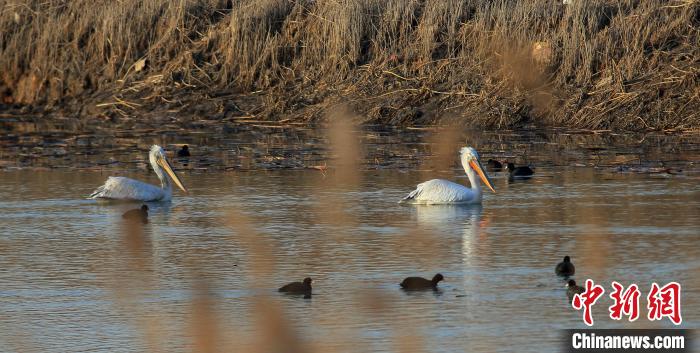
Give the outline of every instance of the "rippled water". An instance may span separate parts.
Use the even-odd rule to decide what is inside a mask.
[[[434,352],[492,351],[553,352],[559,349],[559,329],[584,327],[580,314],[568,306],[563,281],[555,277],[552,270],[564,255],[571,255],[581,284],[589,277],[606,287],[606,296],[593,308],[597,327],[672,327],[668,320],[651,323],[643,318],[632,324],[608,320],[610,281],[639,284],[645,297],[651,282],[679,281],[683,286],[683,327],[700,328],[700,180],[697,173],[667,174],[614,173],[611,169],[557,164],[551,153],[532,156],[538,174],[532,180],[509,182],[502,173],[492,173],[498,193],[487,193],[481,207],[399,205],[395,202],[431,173],[398,168],[361,170],[356,185],[336,186],[333,174],[310,170],[185,172],[181,177],[190,190],[188,196],[176,191],[172,204],[152,204],[150,220],[142,236],[124,235],[120,214],[134,205],[103,205],[84,198],[109,175],[120,174],[155,182],[153,175],[135,171],[21,170],[0,172],[0,351],[103,351],[107,352],[188,351],[203,344],[197,337],[223,342],[224,351],[246,351],[259,345],[258,336],[283,340],[285,326],[317,351],[397,351],[412,344]],[[439,292],[404,293],[396,285],[407,275],[431,276],[439,271],[446,277]],[[309,299],[276,295],[277,286],[308,276],[314,277],[314,297]],[[586,165],[598,157],[585,150],[570,150],[563,160],[580,154]],[[435,173],[468,184],[457,168]],[[284,312],[284,323],[264,321],[278,310]],[[673,164],[675,153],[658,153],[658,159]],[[696,151],[682,157],[696,162]]]

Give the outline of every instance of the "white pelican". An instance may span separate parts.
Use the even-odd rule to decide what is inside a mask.
[[[408,202],[422,204],[477,204],[481,203],[482,195],[480,184],[476,176],[475,171],[486,185],[494,192],[495,191],[488,177],[485,173],[481,164],[477,151],[471,147],[465,147],[460,150],[460,157],[462,165],[470,181],[471,188],[447,180],[439,179],[435,179],[419,184],[416,189],[403,198],[400,202]]]
[[[188,192],[167,160],[165,152],[159,145],[153,145],[150,150],[149,157],[151,165],[161,182],[161,187],[124,177],[109,177],[104,185],[97,188],[89,197],[93,199],[135,201],[149,202],[150,201],[170,201],[172,196],[172,187],[170,181],[170,177],[177,186],[185,192]]]

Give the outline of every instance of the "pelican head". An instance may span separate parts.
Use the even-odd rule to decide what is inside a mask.
[[[171,166],[166,157],[165,150],[164,152],[163,148],[157,145],[153,145],[150,150],[149,157],[150,162],[154,170],[158,176],[161,181],[161,183],[164,187],[170,185],[168,178],[172,179],[175,184],[182,190],[187,193],[186,189],[175,172],[173,170]],[[165,174],[162,172],[165,171]]]
[[[488,176],[485,172],[482,166],[478,152],[472,147],[464,147],[460,149],[460,158],[465,169],[470,168],[474,170],[478,174],[480,178],[484,183],[491,191],[496,192]]]

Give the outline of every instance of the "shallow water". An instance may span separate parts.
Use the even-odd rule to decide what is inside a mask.
[[[589,277],[605,287],[606,294],[593,309],[597,328],[672,327],[668,320],[652,323],[642,317],[634,323],[614,322],[607,317],[611,281],[640,285],[642,315],[646,315],[645,299],[650,283],[677,281],[683,285],[683,328],[700,328],[700,180],[694,171],[678,174],[616,173],[611,169],[584,166],[602,157],[586,148],[559,153],[550,148],[522,142],[538,172],[532,180],[509,182],[503,173],[491,173],[498,193],[486,193],[482,207],[400,205],[395,202],[431,173],[403,168],[365,168],[348,185],[338,186],[333,173],[305,170],[184,172],[181,177],[190,190],[187,196],[176,190],[172,204],[152,204],[150,220],[139,237],[124,234],[120,214],[135,205],[103,205],[84,198],[109,175],[119,174],[155,182],[153,173],[79,170],[17,170],[0,172],[0,315],[2,351],[103,351],[107,352],[188,351],[205,344],[200,339],[222,342],[225,351],[245,351],[263,344],[256,340],[284,341],[285,326],[316,351],[397,351],[412,344],[433,352],[555,352],[559,350],[559,328],[584,328],[580,314],[568,306],[563,281],[555,277],[552,270],[564,255],[572,255],[579,284]],[[683,150],[659,148],[615,153],[610,159],[625,153],[685,166],[699,159],[695,144]],[[446,276],[439,292],[403,293],[397,285],[405,275],[430,276],[438,272]],[[276,295],[277,286],[308,276],[314,277],[314,297],[307,299]],[[462,183],[469,183],[458,169],[446,167],[434,173]],[[284,313],[285,322],[277,322],[277,308]],[[583,161],[578,168],[570,161]]]

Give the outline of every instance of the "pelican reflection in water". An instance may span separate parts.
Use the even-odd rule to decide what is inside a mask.
[[[480,279],[469,270],[484,262],[478,258],[489,252],[491,242],[486,236],[486,229],[489,215],[483,216],[483,205],[445,204],[447,205],[417,205],[411,208],[415,216],[416,224],[427,232],[438,236],[449,251],[439,254],[439,260],[430,260],[436,262],[447,261],[453,264],[459,264],[463,271],[457,271],[449,272],[450,268],[438,267],[429,267],[428,270],[449,271],[445,275],[450,279],[450,283],[463,287],[466,292],[457,294],[464,297],[468,292],[470,298],[464,300],[477,304],[478,302],[473,295],[478,289]]]
[[[109,177],[104,185],[97,188],[89,197],[93,199],[110,200],[135,201],[147,202],[166,201],[170,201],[172,197],[172,189],[171,180],[181,189],[185,192],[188,192],[177,175],[173,170],[166,157],[165,151],[159,145],[153,145],[150,151],[149,156],[150,163],[161,183],[161,187],[125,177]]]

